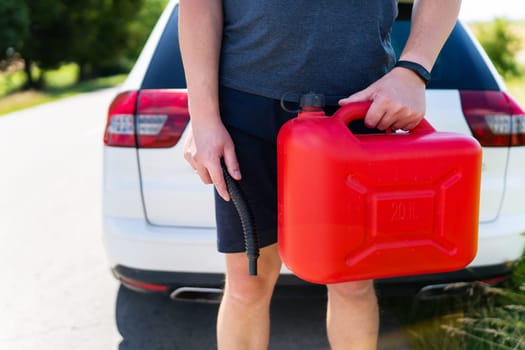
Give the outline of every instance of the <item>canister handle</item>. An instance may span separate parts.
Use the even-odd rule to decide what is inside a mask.
[[[354,102],[343,106],[337,110],[333,116],[335,118],[347,125],[352,121],[360,119],[364,119],[365,116],[372,103],[371,101],[362,101],[360,102]],[[410,133],[415,134],[419,134],[431,132],[435,132],[434,128],[424,117],[420,122],[415,128],[410,131]]]

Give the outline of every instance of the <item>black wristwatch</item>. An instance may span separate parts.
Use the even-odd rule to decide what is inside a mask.
[[[415,62],[409,61],[401,60],[396,63],[394,67],[400,67],[411,70],[415,73],[424,81],[424,82],[426,86],[431,78],[431,75],[429,71],[420,64]]]

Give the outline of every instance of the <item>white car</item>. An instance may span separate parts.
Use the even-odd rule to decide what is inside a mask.
[[[114,274],[124,285],[137,290],[157,291],[177,295],[188,288],[199,291],[223,286],[224,257],[216,251],[216,235],[212,187],[202,184],[183,157],[183,140],[189,123],[185,82],[178,44],[178,1],[171,1],[161,16],[135,66],[110,107],[104,141],[103,232],[105,247]],[[468,268],[456,272],[378,280],[377,284],[386,285],[409,283],[423,286],[453,282],[479,280],[494,281],[509,274],[514,263],[521,257],[525,244],[525,112],[509,95],[503,82],[477,41],[459,21],[435,64],[427,91],[427,119],[437,130],[458,132],[474,136],[483,145],[483,161],[479,223],[479,239],[477,256]],[[399,53],[409,33],[411,4],[399,3],[399,15],[392,31],[393,46]],[[283,268],[279,284],[305,284]]]

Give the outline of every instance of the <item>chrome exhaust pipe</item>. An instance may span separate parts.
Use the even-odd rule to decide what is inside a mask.
[[[423,301],[437,300],[457,296],[462,296],[468,294],[469,290],[472,290],[474,284],[467,282],[457,282],[455,283],[449,283],[430,285],[424,287],[417,293],[416,298]]]
[[[210,288],[188,287],[181,287],[176,289],[170,294],[170,299],[178,301],[193,302],[208,303],[215,304],[220,302],[222,298],[223,290],[219,288]]]

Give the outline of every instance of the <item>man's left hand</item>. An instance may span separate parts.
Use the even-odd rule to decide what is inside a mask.
[[[393,69],[380,79],[365,89],[339,101],[340,106],[353,102],[364,101],[373,101],[365,117],[365,125],[371,128],[377,128],[381,130],[385,130],[389,129],[396,130],[410,130],[417,126],[424,116],[426,108],[425,93],[425,83],[413,72],[402,67],[398,67]]]

